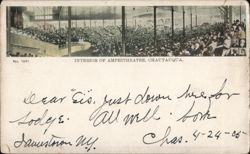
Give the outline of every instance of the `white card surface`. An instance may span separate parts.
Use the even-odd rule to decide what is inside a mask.
[[[249,148],[249,4],[245,1],[3,1],[1,7],[1,152],[6,153],[248,153]]]

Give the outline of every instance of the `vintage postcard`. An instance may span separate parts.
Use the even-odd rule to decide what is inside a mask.
[[[202,1],[194,0],[182,0],[178,1],[168,0],[147,1],[143,0],[74,1],[69,0],[59,1],[52,0],[48,1],[6,0],[1,3],[1,106],[1,153],[8,153],[249,153],[249,13],[249,5],[247,1],[241,0],[229,0],[225,1],[215,0]]]

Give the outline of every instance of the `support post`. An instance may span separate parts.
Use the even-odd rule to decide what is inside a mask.
[[[45,7],[44,5],[43,10],[44,22],[44,30],[45,28]]]
[[[125,17],[126,19],[125,14],[125,6],[122,6],[122,52],[124,57],[126,54],[126,30],[125,27],[126,29],[125,24]]]
[[[196,12],[195,20],[196,28],[198,24],[198,22],[197,11],[197,7],[195,7],[195,14]]]
[[[71,8],[69,5],[68,10],[68,56],[71,56]]]
[[[75,9],[75,16],[76,20],[75,18],[76,22],[76,29],[77,27],[77,22],[78,18],[77,13],[78,15],[77,10],[77,6]]]
[[[171,6],[171,22],[173,23],[171,23],[172,37],[173,39],[174,33],[174,8],[175,7]]]
[[[62,7],[58,7],[58,27],[60,31],[61,25],[61,11]]]
[[[192,32],[192,5],[190,8],[190,28]]]
[[[182,7],[183,11],[183,36],[185,36],[185,10],[184,6]]]
[[[116,26],[116,6],[114,6],[114,26]]]
[[[157,37],[156,39],[157,35],[156,37],[157,33],[156,29],[157,27],[156,15],[156,11],[157,7],[156,6],[152,7],[154,8],[153,12],[154,10],[153,16],[154,14],[154,43],[155,47],[157,43]]]
[[[10,7],[9,6],[7,7],[6,8],[7,13],[6,11],[7,15],[7,53],[10,53],[11,51],[11,20],[10,16],[11,18],[10,12],[11,14]]]
[[[92,11],[90,6],[89,13],[89,25],[91,29],[91,24],[92,20],[91,22],[92,14],[91,10]]]
[[[242,9],[240,4],[240,24],[242,20],[242,10],[241,12]]]

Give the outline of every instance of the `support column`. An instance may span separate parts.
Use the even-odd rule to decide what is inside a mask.
[[[10,7],[6,7],[6,12],[7,10],[6,14],[7,12],[7,24],[6,22],[7,26],[7,52],[9,52],[10,54],[11,50],[11,20],[10,16],[11,18],[10,12],[11,14]]]
[[[136,17],[134,16],[135,8],[134,6],[133,8],[133,12],[132,16],[134,17],[134,28],[136,28]]]
[[[71,56],[71,8],[69,5],[68,10],[68,56]]]
[[[76,26],[75,26],[77,29],[77,23],[78,17],[77,6],[75,9],[75,14]]]
[[[192,24],[192,5],[190,8],[190,28],[192,32],[192,27],[193,29]]]
[[[172,32],[172,39],[174,35],[174,8],[175,7],[171,6],[171,23],[172,21],[171,26],[172,30],[171,28]]]
[[[242,9],[240,4],[240,24],[242,20],[242,10],[241,12]]]
[[[102,24],[103,29],[105,25],[104,12],[106,11],[102,10],[103,14],[102,12],[102,21],[103,19]]]
[[[92,11],[90,7],[89,14],[89,23],[90,21],[89,25],[90,23],[90,27],[91,29],[91,24],[92,12],[90,11]]]
[[[62,7],[58,7],[58,20],[59,24],[58,22],[59,26],[58,24],[59,30],[61,27],[61,11]]]
[[[114,6],[114,26],[116,26],[116,6]]]
[[[44,30],[45,28],[45,6],[43,6],[43,10],[44,22]]]
[[[183,36],[185,36],[185,9],[183,5],[182,9],[183,7]]]
[[[125,25],[126,29],[128,25],[128,21],[126,17],[125,19],[125,23],[126,27]]]
[[[156,39],[157,35],[156,37],[157,33],[156,29],[157,27],[156,15],[156,11],[157,7],[156,6],[152,7],[155,9],[153,10],[154,12],[153,16],[154,14],[154,43],[155,47],[157,43],[157,37]]]
[[[122,52],[124,57],[126,54],[126,36],[125,21],[125,17],[126,19],[125,14],[125,6],[122,6]]]
[[[195,7],[195,14],[196,12],[195,18],[195,22],[197,28],[198,23],[197,12],[197,7]]]

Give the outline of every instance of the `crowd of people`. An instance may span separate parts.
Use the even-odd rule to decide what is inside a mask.
[[[32,27],[27,27],[23,29],[17,29],[13,28],[11,29],[11,33],[13,33],[29,37],[35,39],[54,44],[61,46],[65,45],[66,43],[67,35],[67,30],[66,28],[56,29],[52,26],[49,28],[44,29],[40,27],[34,27],[30,26]]]
[[[182,31],[176,31],[174,35],[172,36],[168,34],[165,38],[157,39],[154,43],[153,32],[148,30],[143,27],[138,29],[138,28],[134,30],[127,36],[133,39],[128,39],[127,46],[127,50],[129,55],[136,56],[225,56],[246,55],[245,50],[240,50],[246,47],[246,27],[244,23],[240,23],[240,20],[235,20],[231,25],[228,23],[216,23],[212,25],[208,24],[201,25],[192,30],[186,31],[185,36]]]
[[[240,53],[238,49],[246,47],[246,25],[238,20],[235,20],[232,24],[226,23],[204,24],[185,31],[184,34],[182,30],[176,31],[173,36],[170,32],[165,32],[164,37],[158,37],[154,38],[154,28],[149,26],[126,27],[125,44],[126,56],[222,56],[243,55],[246,53]],[[93,56],[123,56],[122,47],[122,43],[121,26],[107,26],[105,27],[80,27],[71,29],[71,42],[81,42],[85,41],[91,43],[91,48]],[[62,48],[67,46],[67,39],[68,32],[67,28],[56,29],[55,27],[51,26],[48,28],[29,27],[22,29],[12,29],[11,32],[26,36],[46,42],[55,44]],[[163,33],[160,31],[156,34],[160,36],[159,32]]]

